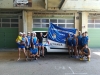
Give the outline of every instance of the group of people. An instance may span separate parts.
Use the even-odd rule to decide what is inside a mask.
[[[39,56],[40,58],[40,50],[42,50],[42,57],[44,57],[44,50],[43,41],[43,37],[46,37],[47,35],[48,34],[44,35],[41,33],[40,32],[40,37],[39,35],[38,39],[35,32],[30,32],[32,33],[28,32],[27,34],[27,36],[25,32],[21,33],[23,32],[19,32],[19,34],[16,40],[16,42],[18,46],[18,51],[19,55],[18,60],[20,60],[21,50],[23,50],[25,57],[26,62],[28,59],[29,58],[31,58],[31,61],[34,57],[36,60]]]
[[[27,36],[25,32],[21,33],[23,32],[20,32],[18,38],[17,36],[16,42],[18,46],[18,50],[19,54],[18,60],[20,60],[21,48],[23,51],[26,59],[24,60],[28,60],[28,58],[31,58],[31,61],[34,57],[36,60],[39,56],[40,58],[40,51],[42,51],[42,57],[44,57],[44,48],[43,41],[43,37],[46,37],[47,35],[48,34],[44,35],[43,35],[41,32],[39,37],[37,37],[35,32],[30,32],[32,33],[28,32],[27,34]],[[89,50],[88,45],[89,39],[88,34],[87,32],[81,33],[80,30],[77,36],[75,35],[71,36],[71,34],[68,34],[68,37],[66,39],[67,48],[68,48],[69,57],[73,57],[74,56],[76,58],[80,58],[80,60],[83,60],[83,57],[86,56],[89,62],[90,60],[90,48]]]
[[[81,33],[79,30],[78,35],[76,36],[75,34],[73,37],[70,34],[68,34],[68,37],[66,38],[66,43],[68,48],[68,52],[69,52],[69,57],[73,57],[73,54],[75,56],[75,58],[80,58],[80,60],[83,60],[84,57],[86,57],[88,59],[88,61],[90,61],[90,49],[88,48],[88,42],[89,42],[88,32]],[[74,53],[74,54],[73,53]]]

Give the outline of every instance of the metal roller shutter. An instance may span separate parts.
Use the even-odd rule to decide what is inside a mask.
[[[0,15],[0,48],[16,48],[17,47],[15,41],[16,38],[18,34],[18,28],[19,24],[18,15],[17,16],[7,15]]]
[[[99,48],[100,46],[100,15],[90,15],[88,19],[88,34],[90,39],[89,46],[90,47],[94,47]]]

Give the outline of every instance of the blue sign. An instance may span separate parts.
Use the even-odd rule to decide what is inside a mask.
[[[68,33],[69,34],[72,36],[77,33],[76,32],[77,29],[72,28],[74,29],[64,28],[63,28],[53,24],[54,23],[50,23],[50,26],[48,32],[48,39],[55,41],[55,42],[64,43],[66,42],[66,38],[68,37]]]

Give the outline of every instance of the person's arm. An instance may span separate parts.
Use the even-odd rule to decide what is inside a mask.
[[[81,50],[82,54],[83,54],[84,46]]]
[[[28,43],[28,38],[26,36],[26,43]]]
[[[36,42],[38,45],[39,40],[38,37]]]
[[[43,37],[45,37],[49,34],[47,32],[45,36],[44,34]]]
[[[39,39],[37,39],[37,43],[39,43]]]

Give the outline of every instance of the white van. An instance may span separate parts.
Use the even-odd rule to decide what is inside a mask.
[[[56,42],[51,40],[46,37],[44,37],[43,40],[44,47],[45,51],[45,53],[48,52],[68,52],[68,50],[65,44]],[[41,32],[44,34],[42,35],[46,35],[47,31],[33,31],[36,32],[37,36],[38,37],[39,37]]]

